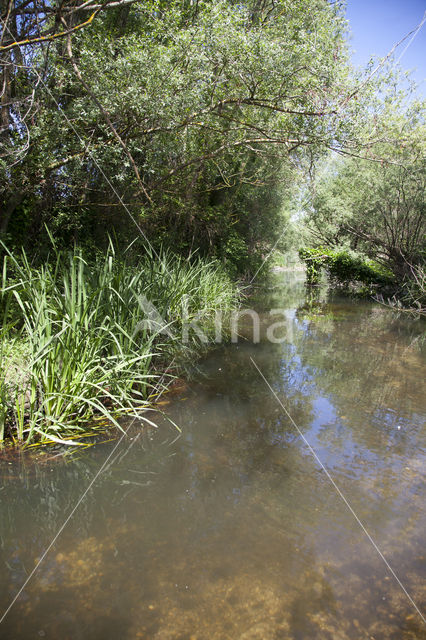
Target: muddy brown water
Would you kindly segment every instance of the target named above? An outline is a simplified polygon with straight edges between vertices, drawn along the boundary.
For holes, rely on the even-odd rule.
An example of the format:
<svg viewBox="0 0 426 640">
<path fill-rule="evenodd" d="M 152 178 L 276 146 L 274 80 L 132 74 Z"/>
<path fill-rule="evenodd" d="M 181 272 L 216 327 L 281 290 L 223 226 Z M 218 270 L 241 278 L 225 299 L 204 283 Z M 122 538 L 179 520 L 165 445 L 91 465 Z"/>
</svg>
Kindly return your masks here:
<svg viewBox="0 0 426 640">
<path fill-rule="evenodd" d="M 307 301 L 302 274 L 278 274 L 253 304 L 263 311 L 261 343 L 251 343 L 249 322 L 241 329 L 247 340 L 218 347 L 194 368 L 185 392 L 170 396 L 162 408 L 183 431 L 158 418 L 158 429 L 132 425 L 102 473 L 0 625 L 0 639 L 89 639 L 220 640 L 306 640 L 413 639 L 426 638 L 424 625 L 410 598 L 424 614 L 426 608 L 425 493 L 425 364 L 424 321 L 399 316 L 376 304 L 329 297 L 324 291 Z M 0 616 L 4 612 L 117 442 L 109 442 L 87 449 L 76 458 L 47 458 L 43 465 L 30 454 L 0 457 Z M 284 307 L 287 320 L 281 344 L 270 344 L 264 334 L 272 322 L 268 309 Z M 305 442 L 252 364 L 254 359 L 303 435 Z M 310 444 L 359 519 L 355 518 L 305 441 Z M 408 597 L 360 525 L 360 520 L 408 593 Z"/>
</svg>

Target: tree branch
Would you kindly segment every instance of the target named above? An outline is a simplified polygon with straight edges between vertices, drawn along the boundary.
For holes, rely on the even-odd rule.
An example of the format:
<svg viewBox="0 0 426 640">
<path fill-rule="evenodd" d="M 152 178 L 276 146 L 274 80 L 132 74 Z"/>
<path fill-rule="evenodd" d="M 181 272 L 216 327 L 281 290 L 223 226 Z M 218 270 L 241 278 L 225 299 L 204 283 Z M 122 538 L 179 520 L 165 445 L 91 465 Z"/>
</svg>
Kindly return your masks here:
<svg viewBox="0 0 426 640">
<path fill-rule="evenodd" d="M 117 131 L 112 122 L 109 114 L 92 91 L 84 79 L 78 67 L 72 52 L 71 34 L 69 34 L 67 38 L 67 53 L 75 73 L 77 77 L 93 101 L 99 109 L 103 116 L 105 121 L 116 139 L 124 151 L 130 162 L 139 185 L 147 200 L 152 204 L 152 200 L 148 193 L 146 188 L 142 180 L 135 161 L 127 146 Z"/>
</svg>

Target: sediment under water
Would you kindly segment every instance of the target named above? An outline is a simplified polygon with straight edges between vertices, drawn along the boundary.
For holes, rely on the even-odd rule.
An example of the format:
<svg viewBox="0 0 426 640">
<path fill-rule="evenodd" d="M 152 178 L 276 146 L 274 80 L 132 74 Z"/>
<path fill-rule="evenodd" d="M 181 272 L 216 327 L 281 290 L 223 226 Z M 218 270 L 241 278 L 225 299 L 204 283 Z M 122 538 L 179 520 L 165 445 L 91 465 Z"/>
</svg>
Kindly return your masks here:
<svg viewBox="0 0 426 640">
<path fill-rule="evenodd" d="M 302 640 L 417 639 L 426 637 L 421 617 L 252 363 L 253 358 L 417 606 L 424 611 L 426 603 L 425 577 L 426 572 L 424 487 L 426 454 L 424 381 L 426 365 L 421 321 L 399 316 L 380 306 L 320 295 L 307 303 L 302 275 L 280 274 L 255 303 L 263 311 L 261 343 L 250 342 L 250 321 L 242 331 L 247 340 L 215 349 L 194 370 L 185 392 L 161 407 L 182 429 L 181 435 L 161 417 L 157 430 L 133 424 L 109 463 L 0 626 L 0 638 L 102 639 L 207 640 Z M 88 449 L 77 457 L 49 459 L 43 464 L 24 452 L 19 458 L 0 457 L 0 610 L 4 611 L 114 446 L 113 441 Z M 285 307 L 287 322 L 280 345 L 267 342 L 264 332 L 274 319 L 267 310 Z"/>
</svg>

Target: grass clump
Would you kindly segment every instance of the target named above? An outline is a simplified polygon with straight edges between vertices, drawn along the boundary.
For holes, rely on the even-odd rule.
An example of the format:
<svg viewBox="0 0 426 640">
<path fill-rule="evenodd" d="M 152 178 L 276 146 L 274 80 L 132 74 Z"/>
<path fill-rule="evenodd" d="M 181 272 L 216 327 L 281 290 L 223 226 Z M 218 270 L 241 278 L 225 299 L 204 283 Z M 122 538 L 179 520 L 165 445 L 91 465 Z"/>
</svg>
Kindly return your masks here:
<svg viewBox="0 0 426 640">
<path fill-rule="evenodd" d="M 230 312 L 237 300 L 235 287 L 217 264 L 199 260 L 192 264 L 167 252 L 156 255 L 145 253 L 141 259 L 129 262 L 118 256 L 112 244 L 105 255 L 89 260 L 77 248 L 67 253 L 54 249 L 49 260 L 42 266 L 34 267 L 24 251 L 17 257 L 5 249 L 0 296 L 1 329 L 0 340 L 0 442 L 7 437 L 28 444 L 36 440 L 64 442 L 87 430 L 87 423 L 100 413 L 120 428 L 117 418 L 122 414 L 139 416 L 149 407 L 149 396 L 165 383 L 161 376 L 172 356 L 180 351 L 181 323 L 196 318 L 211 337 L 216 311 Z M 166 328 L 147 322 L 146 300 L 166 322 Z M 197 348 L 194 340 L 185 350 Z"/>
</svg>

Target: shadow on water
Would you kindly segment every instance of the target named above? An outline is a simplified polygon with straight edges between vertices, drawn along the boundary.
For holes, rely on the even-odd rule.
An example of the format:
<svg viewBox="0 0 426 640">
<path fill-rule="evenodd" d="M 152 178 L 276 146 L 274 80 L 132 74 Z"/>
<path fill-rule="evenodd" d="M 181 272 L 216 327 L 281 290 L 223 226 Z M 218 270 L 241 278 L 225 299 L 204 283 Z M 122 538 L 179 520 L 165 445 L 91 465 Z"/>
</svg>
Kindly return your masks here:
<svg viewBox="0 0 426 640">
<path fill-rule="evenodd" d="M 371 304 L 330 298 L 323 291 L 307 302 L 301 277 L 282 273 L 253 302 L 262 312 L 262 341 L 251 344 L 249 323 L 242 332 L 248 338 L 236 344 L 219 347 L 195 368 L 186 392 L 163 408 L 182 429 L 180 437 L 164 420 L 155 430 L 133 425 L 108 465 L 0 627 L 0 638 L 106 639 L 110 638 L 288 640 L 416 639 L 426 637 L 421 619 L 252 365 L 252 356 L 420 608 L 425 606 L 424 502 L 425 408 L 422 385 L 425 375 L 423 325 Z M 30 455 L 1 460 L 0 605 L 5 609 L 115 444 L 108 443 L 86 450 L 81 457 L 33 462 Z M 265 338 L 270 308 L 286 308 L 285 342 L 271 345 Z"/>
</svg>

